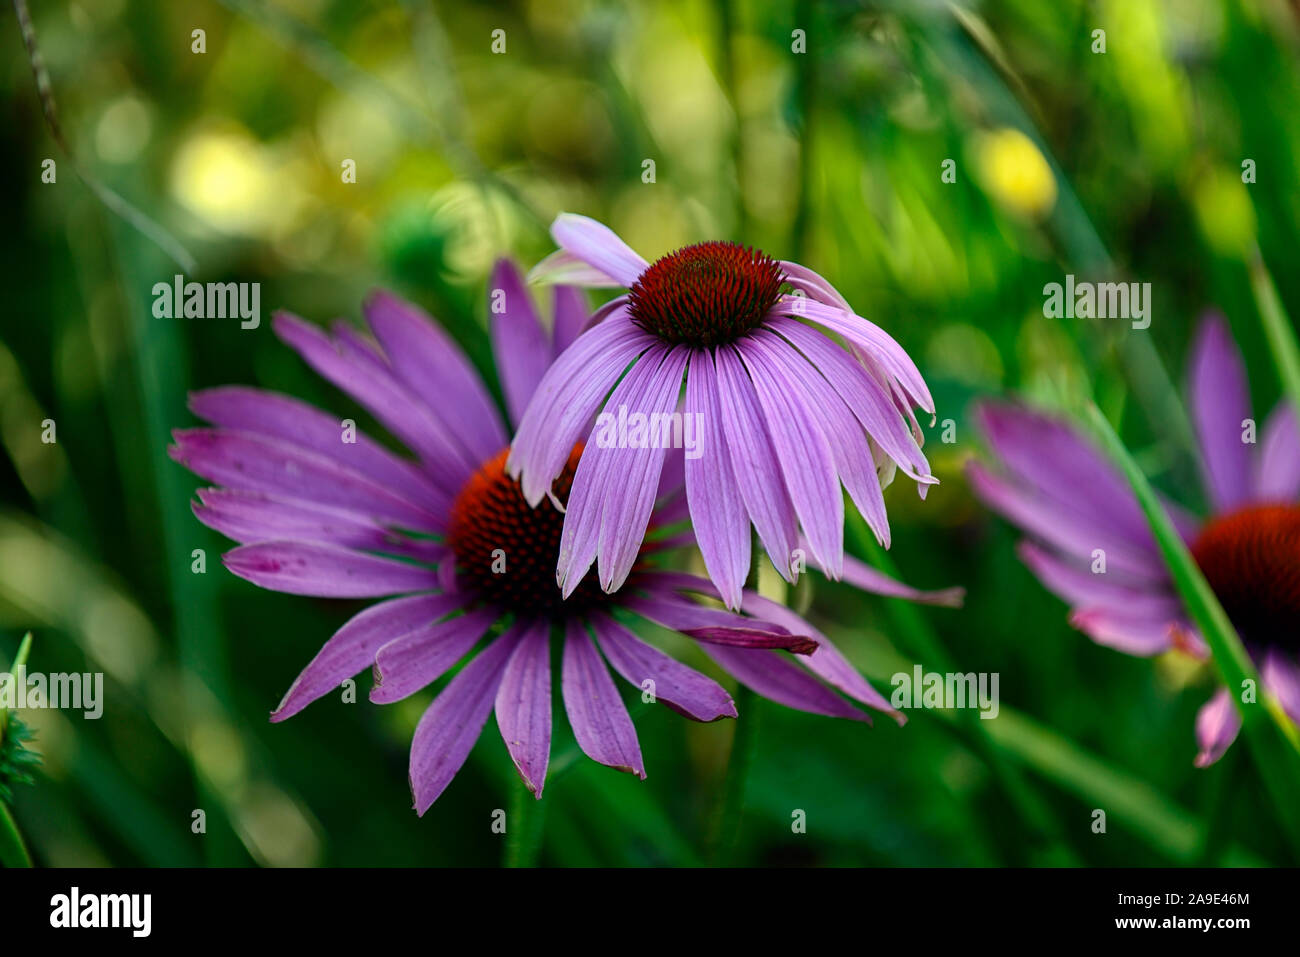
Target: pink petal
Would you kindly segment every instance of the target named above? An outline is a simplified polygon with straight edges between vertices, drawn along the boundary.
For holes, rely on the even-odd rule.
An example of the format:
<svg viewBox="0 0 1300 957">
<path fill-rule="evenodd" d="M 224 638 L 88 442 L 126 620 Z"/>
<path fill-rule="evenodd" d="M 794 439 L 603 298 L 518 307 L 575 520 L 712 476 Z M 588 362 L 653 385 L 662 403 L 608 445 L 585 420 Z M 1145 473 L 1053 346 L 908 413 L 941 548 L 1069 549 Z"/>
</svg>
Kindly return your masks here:
<svg viewBox="0 0 1300 957">
<path fill-rule="evenodd" d="M 271 722 L 279 722 L 293 716 L 309 704 L 340 686 L 343 681 L 354 676 L 372 664 L 375 652 L 394 638 L 438 619 L 460 605 L 461 597 L 453 595 L 416 595 L 389 600 L 369 607 L 354 616 L 333 635 L 295 680 L 270 718 Z"/>
<path fill-rule="evenodd" d="M 298 542 L 281 542 L 271 541 L 240 546 L 224 554 L 223 562 L 231 572 L 263 588 L 293 594 L 335 598 L 378 597 L 431 589 L 437 586 L 436 575 L 432 569 L 391 559 L 378 557 L 333 545 Z"/>
<path fill-rule="evenodd" d="M 546 620 L 512 626 L 522 634 L 508 664 L 495 700 L 495 710 L 498 726 L 509 753 L 530 792 L 541 799 L 548 765 L 552 730 L 550 651 L 550 624 Z"/>
<path fill-rule="evenodd" d="M 562 664 L 562 691 L 565 709 L 579 745 L 585 754 L 600 763 L 638 775 L 642 780 L 646 776 L 634 726 L 600 655 L 580 621 L 571 620 L 567 623 Z"/>
<path fill-rule="evenodd" d="M 495 607 L 469 612 L 451 619 L 431 623 L 400 636 L 385 644 L 376 652 L 374 664 L 374 683 L 369 695 L 373 703 L 386 704 L 396 702 L 428 686 L 444 674 L 469 652 L 501 614 Z"/>
<path fill-rule="evenodd" d="M 1251 463 L 1248 446 L 1243 442 L 1243 421 L 1251 417 L 1249 386 L 1242 358 L 1225 320 L 1217 314 L 1211 314 L 1200 325 L 1192 350 L 1189 377 L 1190 410 L 1200 441 L 1206 485 L 1217 511 L 1225 511 L 1238 507 L 1249 499 L 1251 491 Z"/>
<path fill-rule="evenodd" d="M 435 699 L 421 718 L 413 738 L 410 757 L 410 782 L 416 811 L 422 816 L 445 789 L 462 766 L 485 724 L 515 645 L 512 635 L 506 634 L 491 643 L 460 671 Z"/>
<path fill-rule="evenodd" d="M 592 623 L 601 649 L 610 663 L 621 676 L 640 690 L 648 679 L 653 682 L 653 693 L 656 699 L 680 714 L 697 721 L 709 722 L 726 717 L 737 717 L 733 699 L 719 684 L 642 641 L 616 621 L 604 614 L 597 613 L 592 615 Z"/>
</svg>

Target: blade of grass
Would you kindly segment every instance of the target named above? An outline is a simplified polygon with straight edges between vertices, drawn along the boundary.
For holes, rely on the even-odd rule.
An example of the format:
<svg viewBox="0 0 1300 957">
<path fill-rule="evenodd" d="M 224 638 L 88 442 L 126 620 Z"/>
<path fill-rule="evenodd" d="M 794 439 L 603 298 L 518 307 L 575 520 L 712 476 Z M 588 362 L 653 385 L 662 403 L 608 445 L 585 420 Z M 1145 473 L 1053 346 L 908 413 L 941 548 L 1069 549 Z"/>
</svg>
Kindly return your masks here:
<svg viewBox="0 0 1300 957">
<path fill-rule="evenodd" d="M 1114 429 L 1095 404 L 1090 402 L 1087 407 L 1088 420 L 1110 455 L 1124 473 L 1133 490 L 1185 606 L 1201 632 L 1223 683 L 1232 690 L 1261 687 L 1256 668 L 1222 607 L 1154 492 Z M 1239 693 L 1230 695 L 1242 717 L 1243 730 L 1294 854 L 1300 855 L 1300 805 L 1295 801 L 1300 792 L 1300 764 L 1281 715 L 1266 704 L 1265 696 L 1257 694 L 1251 702 L 1243 702 Z"/>
<path fill-rule="evenodd" d="M 42 112 L 51 135 L 78 177 L 90 189 L 103 205 L 156 245 L 186 273 L 193 273 L 197 268 L 197 261 L 179 241 L 161 225 L 103 183 L 80 164 L 66 139 L 60 122 L 48 72 L 36 41 L 35 32 L 26 0 L 13 0 L 13 4 L 35 82 Z"/>
<path fill-rule="evenodd" d="M 0 864 L 6 867 L 33 867 L 32 860 L 26 848 L 14 818 L 6 805 L 0 800 Z M 22 641 L 9 670 L 11 674 L 17 675 L 19 668 L 25 665 L 31 647 L 32 635 L 29 631 Z M 8 723 L 8 709 L 0 707 L 0 740 L 2 740 Z"/>
<path fill-rule="evenodd" d="M 22 840 L 20 833 L 10 811 L 5 804 L 0 803 L 0 864 L 7 868 L 31 868 L 33 863 Z"/>
<path fill-rule="evenodd" d="M 29 654 L 32 641 L 32 634 L 29 630 L 20 644 L 9 672 L 16 675 L 19 668 L 25 665 Z M 4 733 L 8 722 L 8 709 L 0 705 L 0 740 L 3 740 Z"/>
<path fill-rule="evenodd" d="M 1295 329 L 1281 301 L 1271 274 L 1258 251 L 1249 264 L 1250 283 L 1271 352 L 1284 388 L 1293 405 L 1298 420 L 1300 420 L 1300 344 L 1297 340 Z"/>
</svg>

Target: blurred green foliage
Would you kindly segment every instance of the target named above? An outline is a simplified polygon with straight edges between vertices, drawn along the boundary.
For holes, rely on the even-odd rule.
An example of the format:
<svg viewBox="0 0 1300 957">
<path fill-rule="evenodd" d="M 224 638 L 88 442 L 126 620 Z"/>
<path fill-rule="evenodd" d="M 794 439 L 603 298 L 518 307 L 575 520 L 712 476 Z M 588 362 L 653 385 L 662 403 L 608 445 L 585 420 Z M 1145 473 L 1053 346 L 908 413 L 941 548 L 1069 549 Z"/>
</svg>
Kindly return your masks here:
<svg viewBox="0 0 1300 957">
<path fill-rule="evenodd" d="M 35 787 L 17 787 L 13 812 L 38 864 L 480 865 L 503 858 L 491 813 L 509 805 L 515 771 L 491 727 L 456 782 L 422 820 L 411 811 L 405 770 L 410 733 L 431 693 L 383 707 L 329 698 L 280 726 L 265 719 L 295 675 L 356 605 L 261 592 L 218 566 L 226 542 L 193 519 L 187 503 L 197 481 L 165 458 L 169 429 L 190 425 L 186 391 L 231 382 L 273 387 L 368 422 L 274 339 L 267 320 L 281 306 L 318 321 L 356 316 L 367 289 L 385 284 L 427 306 L 489 374 L 483 282 L 497 254 L 534 262 L 552 248 L 544 227 L 561 209 L 596 215 L 648 257 L 703 238 L 734 238 L 815 267 L 916 356 L 940 407 L 927 448 L 942 483 L 923 504 L 903 485 L 887 491 L 900 573 L 920 586 L 966 585 L 966 609 L 917 611 L 961 669 L 1001 673 L 1002 716 L 986 730 L 1011 766 L 1022 773 L 1072 860 L 1098 865 L 1285 861 L 1273 816 L 1246 755 L 1195 771 L 1192 718 L 1213 687 L 1208 673 L 1175 660 L 1140 661 L 1091 644 L 1013 556 L 1014 533 L 976 506 L 960 474 L 979 444 L 966 413 L 975 396 L 1010 393 L 1065 407 L 1091 386 L 1157 485 L 1188 504 L 1200 503 L 1177 395 L 1191 326 L 1207 306 L 1224 310 L 1246 354 L 1258 411 L 1280 396 L 1250 292 L 1246 261 L 1258 246 L 1292 315 L 1299 314 L 1300 18 L 1285 0 L 1063 0 L 605 3 L 586 0 L 435 4 L 422 0 L 74 0 L 36 4 L 33 21 L 67 138 L 81 166 L 167 229 L 199 262 L 199 281 L 260 281 L 264 322 L 155 320 L 149 290 L 179 271 L 155 244 L 100 205 L 50 138 L 14 17 L 2 21 L 0 168 L 11 226 L 0 261 L 0 662 L 33 630 L 32 669 L 106 672 L 109 698 L 101 721 L 46 710 L 24 713 L 44 762 Z M 759 734 L 733 861 L 747 865 L 1032 863 L 1024 821 L 978 747 L 947 715 L 916 712 L 905 728 L 818 719 L 758 701 Z M 650 774 L 644 783 L 581 759 L 559 721 L 540 861 L 548 865 L 704 863 L 733 730 L 648 707 L 636 719 Z M 817 581 L 811 613 L 879 687 L 913 662 L 899 639 L 908 617 L 887 602 Z M 1041 289 L 1069 272 L 1153 283 L 1153 325 L 1044 319 Z M 1093 808 L 1108 810 L 1108 833 L 1092 833 Z M 192 550 L 206 550 L 207 574 L 191 573 Z M 44 419 L 57 423 L 57 444 L 39 441 Z M 791 833 L 794 810 L 806 811 L 807 834 Z M 956 422 L 956 443 L 939 442 L 945 419 Z M 56 183 L 41 182 L 45 159 L 57 160 Z M 343 161 L 356 161 L 356 183 L 342 182 Z"/>
</svg>

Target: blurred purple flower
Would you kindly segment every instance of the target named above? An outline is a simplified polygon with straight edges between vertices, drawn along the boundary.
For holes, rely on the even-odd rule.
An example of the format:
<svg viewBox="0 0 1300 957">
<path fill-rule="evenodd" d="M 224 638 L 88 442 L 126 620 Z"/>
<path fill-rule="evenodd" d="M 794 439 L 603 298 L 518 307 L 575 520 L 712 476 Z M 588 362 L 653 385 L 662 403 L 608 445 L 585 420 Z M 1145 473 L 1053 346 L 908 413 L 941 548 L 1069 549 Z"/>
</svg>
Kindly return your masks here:
<svg viewBox="0 0 1300 957">
<path fill-rule="evenodd" d="M 912 407 L 934 413 L 933 399 L 912 359 L 886 332 L 856 314 L 827 280 L 797 263 L 776 261 L 755 250 L 724 242 L 702 242 L 648 263 L 605 226 L 586 217 L 562 213 L 550 230 L 561 249 L 534 268 L 530 279 L 629 289 L 596 312 L 574 344 L 543 377 L 522 421 L 506 467 L 532 504 L 541 500 L 598 411 L 663 416 L 675 412 L 685 377 L 684 413 L 702 423 L 701 454 L 685 460 L 687 505 L 706 567 L 729 607 L 740 608 L 742 586 L 750 569 L 751 521 L 777 570 L 792 583 L 800 570 L 800 526 L 813 560 L 834 580 L 844 575 L 842 484 L 878 539 L 888 546 L 889 529 L 882 492 L 898 468 L 918 482 L 921 495 L 936 481 L 919 446 L 924 439 Z M 605 448 L 584 458 L 574 478 L 556 576 L 566 595 L 576 589 L 594 562 L 603 589 L 615 591 L 629 575 L 650 520 L 652 497 L 664 460 L 662 448 Z M 849 352 L 824 333 L 833 332 L 848 341 Z"/>
<path fill-rule="evenodd" d="M 1119 472 L 1074 427 L 1020 407 L 986 403 L 977 413 L 1002 474 L 972 462 L 967 475 L 978 497 L 1032 537 L 1019 546 L 1020 555 L 1043 584 L 1072 606 L 1070 622 L 1098 642 L 1138 656 L 1153 656 L 1175 647 L 1203 659 L 1208 652 L 1180 599 L 1133 494 Z M 1189 381 L 1190 409 L 1200 445 L 1200 462 L 1213 515 L 1202 522 L 1170 503 L 1166 508 L 1261 671 L 1261 680 L 1293 721 L 1300 723 L 1300 494 L 1300 431 L 1290 404 L 1278 405 L 1264 426 L 1257 452 L 1252 449 L 1254 430 L 1246 369 L 1225 321 L 1215 314 L 1203 320 L 1192 350 Z M 1198 766 L 1212 764 L 1232 745 L 1241 719 L 1224 687 L 1201 710 L 1197 718 Z"/>
<path fill-rule="evenodd" d="M 703 722 L 737 715 L 731 697 L 719 684 L 640 640 L 621 620 L 634 615 L 698 640 L 707 655 L 755 692 L 795 709 L 860 720 L 868 717 L 835 691 L 901 719 L 823 634 L 785 607 L 746 590 L 740 614 L 698 603 L 690 595 L 719 596 L 707 580 L 658 568 L 656 555 L 693 539 L 656 533 L 638 549 L 621 591 L 609 595 L 592 585 L 561 595 L 553 577 L 563 518 L 552 502 L 564 503 L 582 448 L 571 441 L 550 499 L 532 509 L 505 470 L 508 435 L 497 406 L 460 349 L 425 313 L 383 291 L 371 297 L 364 309 L 373 339 L 340 322 L 331 335 L 291 314 L 276 314 L 274 331 L 322 375 L 358 402 L 416 454 L 417 462 L 396 455 L 336 417 L 284 395 L 234 385 L 192 394 L 191 409 L 216 428 L 177 430 L 171 457 L 221 487 L 201 489 L 193 511 L 202 522 L 242 544 L 223 556 L 229 570 L 266 589 L 326 598 L 385 598 L 343 624 L 294 682 L 271 719 L 284 720 L 373 664 L 372 702 L 389 703 L 408 697 L 452 670 L 487 635 L 488 641 L 437 695 L 416 728 L 409 762 L 415 809 L 422 814 L 438 798 L 463 764 L 492 711 L 523 781 L 540 799 L 551 746 L 551 632 L 563 633 L 560 691 L 577 743 L 594 761 L 645 776 L 634 726 L 605 665 L 684 716 Z M 491 339 L 510 421 L 516 420 L 554 358 L 571 343 L 587 315 L 581 293 L 558 286 L 552 333 L 544 330 L 515 267 L 502 261 L 495 269 Z M 922 594 L 850 560 L 844 577 L 870 591 L 939 604 L 959 602 L 960 589 Z M 680 463 L 652 489 L 656 526 L 677 521 L 685 514 Z"/>
</svg>

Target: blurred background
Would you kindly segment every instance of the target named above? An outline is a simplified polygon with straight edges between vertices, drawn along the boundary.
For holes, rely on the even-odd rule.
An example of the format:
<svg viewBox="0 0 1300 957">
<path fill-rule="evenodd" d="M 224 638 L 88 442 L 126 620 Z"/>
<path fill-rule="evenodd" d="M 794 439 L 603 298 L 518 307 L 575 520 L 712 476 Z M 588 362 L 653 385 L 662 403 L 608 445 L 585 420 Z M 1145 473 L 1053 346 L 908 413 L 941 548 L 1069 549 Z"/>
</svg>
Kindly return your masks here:
<svg viewBox="0 0 1300 957">
<path fill-rule="evenodd" d="M 1195 508 L 1202 505 L 1180 401 L 1190 329 L 1207 306 L 1225 312 L 1247 357 L 1258 414 L 1279 399 L 1244 264 L 1258 247 L 1293 312 L 1299 308 L 1300 17 L 1285 0 L 1042 0 L 826 2 L 536 0 L 498 4 L 417 0 L 37 0 L 30 14 L 71 158 L 52 137 L 14 12 L 0 18 L 0 170 L 10 225 L 0 245 L 0 670 L 32 630 L 29 670 L 105 672 L 105 715 L 25 710 L 43 765 L 11 806 L 38 865 L 496 865 L 504 852 L 491 812 L 508 806 L 517 779 L 499 736 L 489 727 L 459 777 L 422 820 L 409 809 L 407 744 L 431 691 L 394 706 L 348 703 L 329 696 L 281 726 L 266 717 L 322 642 L 361 605 L 269 594 L 225 572 L 217 556 L 231 544 L 197 523 L 188 506 L 197 480 L 165 457 L 170 429 L 197 424 L 184 407 L 187 390 L 237 382 L 290 392 L 379 430 L 272 337 L 270 310 L 355 321 L 368 288 L 387 285 L 438 315 L 487 372 L 485 282 L 493 257 L 509 253 L 529 266 L 552 249 L 545 227 L 561 209 L 599 217 L 648 258 L 705 238 L 736 239 L 817 269 L 916 357 L 939 403 L 927 450 L 942 483 L 923 504 L 903 482 L 886 491 L 894 531 L 893 566 L 914 585 L 968 587 L 965 610 L 909 609 L 819 580 L 795 597 L 879 687 L 941 646 L 958 670 L 1000 672 L 1001 716 L 992 722 L 917 710 L 906 727 L 836 722 L 757 702 L 755 754 L 728 863 L 777 865 L 1286 863 L 1273 815 L 1243 748 L 1207 771 L 1194 770 L 1193 715 L 1214 688 L 1209 673 L 1176 658 L 1142 661 L 1093 645 L 1014 556 L 1015 533 L 975 504 L 960 471 L 980 446 L 968 415 L 977 396 L 1016 394 L 1059 407 L 1091 388 L 1161 489 Z M 652 707 L 636 716 L 650 778 L 643 782 L 580 759 L 565 721 L 557 720 L 540 861 L 557 865 L 687 865 L 714 862 L 733 721 L 699 726 Z M 1133 333 L 1126 322 L 1044 319 L 1043 286 L 1066 275 L 1152 283 L 1152 327 Z M 154 318 L 150 288 L 181 271 L 191 280 L 261 282 L 262 324 Z M 134 208 L 134 226 L 109 210 L 75 168 Z M 791 833 L 793 810 L 806 811 L 806 834 Z M 207 554 L 206 574 L 191 572 L 194 548 Z M 1094 808 L 1107 811 L 1106 834 L 1093 832 Z M 58 442 L 42 443 L 43 420 L 54 420 Z M 206 834 L 191 832 L 194 810 L 205 810 Z"/>
</svg>

